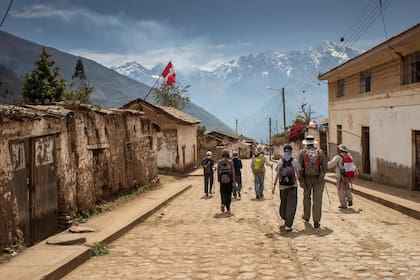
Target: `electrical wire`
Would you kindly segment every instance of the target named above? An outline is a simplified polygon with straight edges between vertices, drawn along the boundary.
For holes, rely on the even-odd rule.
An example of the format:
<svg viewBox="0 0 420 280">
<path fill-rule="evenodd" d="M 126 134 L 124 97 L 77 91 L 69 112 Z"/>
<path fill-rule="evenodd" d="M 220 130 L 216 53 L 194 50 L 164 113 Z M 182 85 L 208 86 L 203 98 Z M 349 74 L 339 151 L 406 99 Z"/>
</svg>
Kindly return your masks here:
<svg viewBox="0 0 420 280">
<path fill-rule="evenodd" d="M 13 2 L 13 0 L 10 0 L 9 6 L 8 7 L 6 11 L 4 16 L 3 17 L 3 18 L 0 23 L 0 28 L 1 28 L 9 12 Z"/>
</svg>

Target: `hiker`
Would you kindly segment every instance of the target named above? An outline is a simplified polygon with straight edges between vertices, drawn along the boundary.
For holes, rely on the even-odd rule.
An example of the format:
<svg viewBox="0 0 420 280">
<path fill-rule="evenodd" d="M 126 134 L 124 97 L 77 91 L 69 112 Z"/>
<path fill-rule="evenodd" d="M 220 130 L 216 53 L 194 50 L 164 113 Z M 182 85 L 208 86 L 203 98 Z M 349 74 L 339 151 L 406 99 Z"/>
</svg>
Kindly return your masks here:
<svg viewBox="0 0 420 280">
<path fill-rule="evenodd" d="M 347 206 L 351 207 L 353 204 L 353 198 L 350 185 L 353 177 L 354 179 L 354 168 L 353 159 L 348 151 L 346 145 L 340 144 L 337 148 L 337 153 L 328 163 L 328 169 L 335 169 L 336 177 L 336 184 L 338 196 L 340 203 L 339 209 L 347 209 Z M 346 163 L 343 162 L 346 161 Z"/>
<path fill-rule="evenodd" d="M 292 231 L 292 227 L 296 211 L 297 205 L 297 197 L 298 175 L 300 168 L 297 160 L 292 157 L 292 145 L 286 144 L 283 149 L 284 153 L 283 157 L 280 159 L 276 168 L 276 174 L 273 188 L 272 193 L 275 194 L 275 189 L 277 182 L 279 182 L 280 198 L 281 200 L 279 210 L 280 217 L 285 221 L 284 228 L 287 231 Z"/>
<path fill-rule="evenodd" d="M 225 149 L 222 152 L 222 158 L 218 162 L 218 180 L 220 184 L 221 202 L 221 212 L 224 212 L 226 206 L 226 214 L 231 215 L 230 207 L 231 201 L 232 191 L 232 187 L 236 184 L 235 177 L 235 170 L 232 162 L 229 158 L 229 151 Z"/>
<path fill-rule="evenodd" d="M 232 161 L 234 166 L 235 172 L 235 178 L 236 184 L 237 185 L 233 186 L 233 195 L 236 200 L 237 197 L 241 198 L 242 181 L 241 172 L 242 167 L 242 162 L 240 158 L 238 157 L 238 153 L 237 151 L 233 151 L 233 157 Z"/>
<path fill-rule="evenodd" d="M 264 187 L 265 169 L 265 165 L 269 166 L 273 169 L 273 164 L 269 163 L 267 159 L 265 158 L 263 148 L 262 146 L 258 146 L 256 150 L 255 158 L 254 156 L 252 159 L 251 164 L 251 168 L 254 175 L 254 186 L 256 195 L 256 199 L 262 199 L 264 196 Z"/>
<path fill-rule="evenodd" d="M 203 170 L 204 176 L 204 188 L 205 196 L 208 197 L 209 191 L 211 195 L 212 193 L 213 184 L 214 172 L 214 166 L 215 162 L 212 158 L 212 153 L 211 151 L 207 151 L 206 156 L 202 161 Z"/>
<path fill-rule="evenodd" d="M 319 228 L 320 224 L 322 208 L 322 199 L 325 182 L 324 177 L 327 170 L 327 159 L 323 151 L 319 148 L 315 147 L 316 142 L 313 135 L 307 135 L 302 142 L 306 147 L 300 151 L 298 162 L 300 167 L 299 182 L 304 191 L 303 204 L 303 208 L 304 212 L 302 218 L 307 222 L 309 222 L 311 211 L 311 203 L 312 205 L 312 211 L 314 226 L 314 228 Z M 311 201 L 311 195 L 312 197 L 312 204 Z"/>
</svg>

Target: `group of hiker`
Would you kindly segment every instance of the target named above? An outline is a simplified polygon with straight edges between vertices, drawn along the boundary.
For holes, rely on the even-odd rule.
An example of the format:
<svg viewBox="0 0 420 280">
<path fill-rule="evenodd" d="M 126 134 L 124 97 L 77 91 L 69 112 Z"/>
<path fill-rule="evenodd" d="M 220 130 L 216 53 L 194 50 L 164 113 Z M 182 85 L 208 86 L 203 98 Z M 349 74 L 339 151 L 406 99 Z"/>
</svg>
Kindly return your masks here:
<svg viewBox="0 0 420 280">
<path fill-rule="evenodd" d="M 293 158 L 293 149 L 291 145 L 287 144 L 283 146 L 283 154 L 275 167 L 276 174 L 273 185 L 272 194 L 274 194 L 278 184 L 280 195 L 279 215 L 284 221 L 284 231 L 292 231 L 297 207 L 298 185 L 303 189 L 303 212 L 302 219 L 308 223 L 312 212 L 313 228 L 319 228 L 322 214 L 322 200 L 325 183 L 325 174 L 330 168 L 335 171 L 337 178 L 337 192 L 340 203 L 339 208 L 344 209 L 353 205 L 353 199 L 351 191 L 351 181 L 354 177 L 355 169 L 352 158 L 346 146 L 340 143 L 337 148 L 337 154 L 329 162 L 324 151 L 316 146 L 317 142 L 312 135 L 307 135 L 301 143 L 306 146 L 298 153 L 297 158 Z M 231 203 L 232 197 L 241 199 L 242 179 L 241 175 L 242 163 L 236 150 L 232 153 L 234 158 L 230 159 L 229 150 L 222 150 L 222 158 L 216 163 L 212 158 L 212 152 L 208 151 L 206 157 L 202 162 L 204 170 L 204 190 L 206 198 L 213 191 L 213 180 L 214 172 L 217 172 L 217 180 L 220 184 L 221 202 L 221 211 L 231 216 Z M 264 199 L 264 182 L 266 165 L 273 170 L 275 164 L 267 160 L 263 148 L 258 146 L 251 161 L 251 167 L 254 177 L 254 187 L 256 199 Z"/>
</svg>

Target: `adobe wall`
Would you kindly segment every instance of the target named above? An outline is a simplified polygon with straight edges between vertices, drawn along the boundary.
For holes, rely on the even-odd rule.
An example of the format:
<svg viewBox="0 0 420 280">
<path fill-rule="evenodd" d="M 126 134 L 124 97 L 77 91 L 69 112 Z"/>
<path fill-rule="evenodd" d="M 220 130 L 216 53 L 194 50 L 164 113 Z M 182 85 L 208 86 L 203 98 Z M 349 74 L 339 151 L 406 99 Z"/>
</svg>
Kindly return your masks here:
<svg viewBox="0 0 420 280">
<path fill-rule="evenodd" d="M 58 211 L 58 215 L 67 217 L 75 215 L 78 211 L 93 209 L 97 203 L 135 188 L 148 184 L 157 177 L 157 157 L 155 149 L 156 143 L 156 138 L 151 130 L 150 121 L 139 112 L 128 110 L 113 110 L 93 109 L 89 106 L 71 105 L 64 105 L 64 107 L 54 107 L 57 113 L 45 112 L 46 108 L 37 109 L 8 106 L 0 106 L 0 248 L 18 243 L 19 233 L 19 217 L 18 204 L 14 188 L 14 168 L 10 151 L 10 141 L 25 139 L 31 139 L 38 136 L 55 135 Z"/>
</svg>

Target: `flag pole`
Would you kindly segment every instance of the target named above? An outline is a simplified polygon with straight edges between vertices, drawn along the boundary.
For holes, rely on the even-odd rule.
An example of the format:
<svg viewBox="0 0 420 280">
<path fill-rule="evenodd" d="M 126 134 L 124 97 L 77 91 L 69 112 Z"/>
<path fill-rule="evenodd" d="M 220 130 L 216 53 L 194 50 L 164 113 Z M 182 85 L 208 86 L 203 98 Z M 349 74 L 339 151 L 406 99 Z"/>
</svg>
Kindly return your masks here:
<svg viewBox="0 0 420 280">
<path fill-rule="evenodd" d="M 147 97 L 149 96 L 153 89 L 156 85 L 160 79 L 161 76 L 159 76 L 153 85 L 149 90 L 147 94 L 146 95 L 143 100 L 146 101 Z"/>
</svg>

